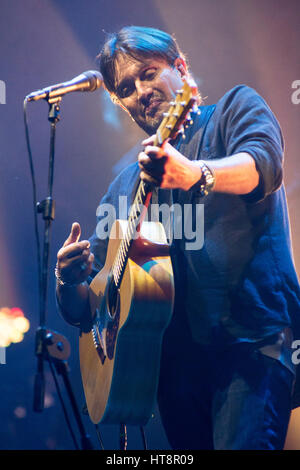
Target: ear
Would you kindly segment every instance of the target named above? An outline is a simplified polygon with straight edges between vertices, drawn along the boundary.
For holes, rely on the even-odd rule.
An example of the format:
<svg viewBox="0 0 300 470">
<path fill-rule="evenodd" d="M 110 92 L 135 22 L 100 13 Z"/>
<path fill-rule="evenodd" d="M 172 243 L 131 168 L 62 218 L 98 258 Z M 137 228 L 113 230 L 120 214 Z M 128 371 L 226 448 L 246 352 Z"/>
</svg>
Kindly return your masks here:
<svg viewBox="0 0 300 470">
<path fill-rule="evenodd" d="M 125 112 L 129 114 L 129 116 L 131 116 L 128 110 L 122 103 L 120 100 L 115 94 L 111 93 L 110 92 L 110 97 L 113 103 L 116 105 L 120 106 Z"/>
<path fill-rule="evenodd" d="M 186 63 L 183 57 L 181 56 L 180 56 L 176 58 L 174 62 L 174 65 L 179 72 L 182 78 L 186 77 L 188 75 L 188 71 Z"/>
<path fill-rule="evenodd" d="M 125 106 L 117 99 L 116 99 L 115 103 L 119 105 L 129 116 L 134 123 L 135 121 L 135 120 L 132 116 L 131 114 Z"/>
</svg>

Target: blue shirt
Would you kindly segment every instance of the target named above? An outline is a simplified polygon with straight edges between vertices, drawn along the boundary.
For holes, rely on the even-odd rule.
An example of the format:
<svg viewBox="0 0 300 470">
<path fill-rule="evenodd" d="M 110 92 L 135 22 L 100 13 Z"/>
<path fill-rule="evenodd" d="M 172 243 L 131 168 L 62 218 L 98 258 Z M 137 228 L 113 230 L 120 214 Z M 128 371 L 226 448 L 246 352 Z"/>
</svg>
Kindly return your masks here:
<svg viewBox="0 0 300 470">
<path fill-rule="evenodd" d="M 197 250 L 186 249 L 186 239 L 173 240 L 171 253 L 175 277 L 175 304 L 174 315 L 167 334 L 176 341 L 191 337 L 195 342 L 211 346 L 237 340 L 256 341 L 274 335 L 288 326 L 293 326 L 295 339 L 300 333 L 300 291 L 292 256 L 288 213 L 284 187 L 282 180 L 282 166 L 284 146 L 279 124 L 266 102 L 251 88 L 241 84 L 228 92 L 216 103 L 208 123 L 201 122 L 201 113 L 187 131 L 186 139 L 173 143 L 187 158 L 209 160 L 232 155 L 241 152 L 246 152 L 253 156 L 260 178 L 259 186 L 250 194 L 241 196 L 212 192 L 202 199 L 196 192 L 179 190 L 173 191 L 158 189 L 157 194 L 158 202 L 185 204 L 204 204 L 204 246 Z M 119 195 L 128 196 L 132 202 L 139 175 L 139 166 L 135 163 L 127 168 L 113 181 L 101 202 L 112 204 L 116 209 L 117 219 Z M 96 230 L 90 240 L 95 257 L 94 275 L 103 266 L 106 254 L 107 240 L 99 240 Z M 203 116 L 209 106 L 199 106 Z"/>
</svg>

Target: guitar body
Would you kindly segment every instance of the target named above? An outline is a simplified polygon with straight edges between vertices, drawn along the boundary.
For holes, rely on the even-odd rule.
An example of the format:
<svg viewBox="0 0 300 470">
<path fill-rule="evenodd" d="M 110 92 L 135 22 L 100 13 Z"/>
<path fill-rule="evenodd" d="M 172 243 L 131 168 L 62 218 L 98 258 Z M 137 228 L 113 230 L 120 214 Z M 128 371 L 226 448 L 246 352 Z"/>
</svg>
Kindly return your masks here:
<svg viewBox="0 0 300 470">
<path fill-rule="evenodd" d="M 127 227 L 127 221 L 117 220 L 113 226 L 108 246 L 106 262 L 103 268 L 90 284 L 90 304 L 94 320 L 89 331 L 81 332 L 79 344 L 81 374 L 88 411 L 91 419 L 95 423 L 142 425 L 146 424 L 151 415 L 155 401 L 159 375 L 161 345 L 164 332 L 172 316 L 174 296 L 173 272 L 164 230 L 160 223 L 143 221 L 140 236 L 133 240 L 120 287 L 117 295 L 111 293 L 110 286 L 111 280 L 110 275 L 113 262 Z"/>
</svg>

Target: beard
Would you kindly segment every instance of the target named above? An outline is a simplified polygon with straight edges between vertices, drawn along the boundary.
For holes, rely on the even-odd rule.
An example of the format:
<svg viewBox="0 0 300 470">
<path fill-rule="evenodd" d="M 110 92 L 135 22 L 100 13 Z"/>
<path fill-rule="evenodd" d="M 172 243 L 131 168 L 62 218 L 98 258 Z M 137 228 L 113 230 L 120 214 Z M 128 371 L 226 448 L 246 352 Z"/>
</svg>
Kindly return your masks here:
<svg viewBox="0 0 300 470">
<path fill-rule="evenodd" d="M 160 116 L 150 117 L 146 118 L 148 119 L 144 121 L 135 121 L 138 125 L 140 127 L 150 136 L 156 133 L 157 129 L 158 129 L 163 117 L 162 114 Z"/>
<path fill-rule="evenodd" d="M 167 101 L 163 100 L 161 96 L 152 97 L 141 118 L 138 117 L 134 119 L 138 126 L 142 128 L 149 136 L 155 134 L 159 126 L 163 119 L 163 114 L 168 110 L 170 105 Z"/>
</svg>

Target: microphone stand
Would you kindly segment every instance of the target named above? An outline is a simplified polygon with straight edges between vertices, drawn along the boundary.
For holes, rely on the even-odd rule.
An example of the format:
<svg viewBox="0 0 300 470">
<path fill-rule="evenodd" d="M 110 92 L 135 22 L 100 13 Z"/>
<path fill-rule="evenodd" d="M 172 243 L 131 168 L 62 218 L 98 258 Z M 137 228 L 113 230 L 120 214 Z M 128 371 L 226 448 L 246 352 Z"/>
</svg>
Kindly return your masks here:
<svg viewBox="0 0 300 470">
<path fill-rule="evenodd" d="M 48 291 L 50 249 L 50 238 L 52 223 L 55 217 L 55 202 L 52 197 L 53 188 L 54 170 L 56 125 L 59 121 L 60 105 L 62 97 L 56 97 L 51 99 L 48 97 L 49 110 L 48 117 L 50 124 L 50 149 L 48 175 L 48 196 L 42 201 L 37 203 L 36 211 L 42 215 L 44 222 L 44 238 L 41 277 L 39 281 L 40 299 L 39 307 L 40 311 L 40 324 L 36 332 L 35 345 L 35 353 L 37 357 L 37 369 L 35 377 L 34 390 L 33 408 L 35 412 L 42 412 L 44 408 L 45 382 L 44 373 L 44 362 L 48 360 L 57 388 L 58 386 L 54 371 L 53 364 L 57 372 L 62 376 L 71 404 L 73 411 L 81 436 L 81 447 L 85 450 L 93 448 L 89 437 L 85 431 L 68 376 L 68 369 L 66 361 L 70 352 L 70 345 L 66 338 L 61 335 L 46 328 L 47 295 Z M 63 407 L 68 425 L 69 421 L 67 417 L 60 393 L 58 393 Z M 72 435 L 76 446 L 78 448 L 72 430 L 70 429 Z"/>
</svg>

